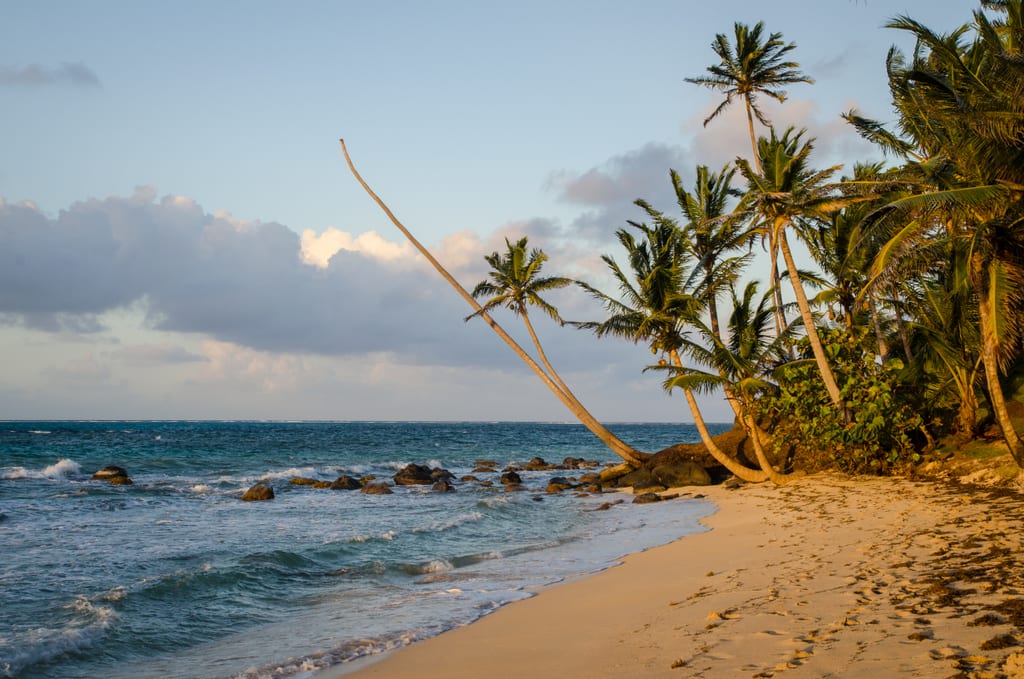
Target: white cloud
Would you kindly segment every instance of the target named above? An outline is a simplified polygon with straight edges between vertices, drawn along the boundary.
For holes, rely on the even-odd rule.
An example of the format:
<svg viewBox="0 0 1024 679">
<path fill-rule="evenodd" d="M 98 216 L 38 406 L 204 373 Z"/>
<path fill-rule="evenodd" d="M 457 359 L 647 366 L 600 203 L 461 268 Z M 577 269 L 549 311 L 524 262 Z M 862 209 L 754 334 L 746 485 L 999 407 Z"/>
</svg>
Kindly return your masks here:
<svg viewBox="0 0 1024 679">
<path fill-rule="evenodd" d="M 328 267 L 331 257 L 341 250 L 361 253 L 376 260 L 387 262 L 396 262 L 412 260 L 416 255 L 412 246 L 408 242 L 396 243 L 388 241 L 374 231 L 365 232 L 356 236 L 332 227 L 318 234 L 310 228 L 302 232 L 301 239 L 301 258 L 303 262 L 323 269 Z"/>
</svg>

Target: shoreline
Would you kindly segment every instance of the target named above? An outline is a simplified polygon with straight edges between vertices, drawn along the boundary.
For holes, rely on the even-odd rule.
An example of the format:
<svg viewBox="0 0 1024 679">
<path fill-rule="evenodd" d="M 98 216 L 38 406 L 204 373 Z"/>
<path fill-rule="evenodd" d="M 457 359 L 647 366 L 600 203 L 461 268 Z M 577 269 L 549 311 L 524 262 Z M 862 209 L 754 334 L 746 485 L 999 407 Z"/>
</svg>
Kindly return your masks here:
<svg viewBox="0 0 1024 679">
<path fill-rule="evenodd" d="M 624 558 L 621 565 L 548 588 L 532 597 L 503 607 L 470 624 L 401 649 L 328 668 L 311 675 L 316 679 L 510 676 L 559 677 L 713 677 L 741 675 L 759 677 L 948 677 L 958 672 L 1024 678 L 1024 530 L 1020 494 L 956 487 L 938 482 L 825 474 L 804 478 L 780 488 L 750 484 L 731 491 L 720 486 L 698 488 L 685 494 L 714 502 L 718 511 L 701 521 L 711 529 Z"/>
</svg>

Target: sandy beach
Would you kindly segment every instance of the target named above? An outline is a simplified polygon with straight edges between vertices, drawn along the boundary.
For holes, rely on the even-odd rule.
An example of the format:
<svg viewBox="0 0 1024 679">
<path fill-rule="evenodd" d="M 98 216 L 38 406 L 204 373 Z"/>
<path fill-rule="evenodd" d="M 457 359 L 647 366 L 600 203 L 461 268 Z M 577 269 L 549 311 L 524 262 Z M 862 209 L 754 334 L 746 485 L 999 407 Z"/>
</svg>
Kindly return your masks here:
<svg viewBox="0 0 1024 679">
<path fill-rule="evenodd" d="M 689 489 L 683 494 L 711 498 L 720 509 L 704 522 L 710 530 L 627 558 L 622 565 L 590 577 L 549 588 L 533 598 L 509 605 L 477 622 L 384 656 L 321 672 L 317 679 L 341 676 L 402 678 L 557 677 L 829 677 L 1024 677 L 1024 584 L 1022 494 L 925 481 L 816 475 L 779 488 L 766 485 Z"/>
</svg>

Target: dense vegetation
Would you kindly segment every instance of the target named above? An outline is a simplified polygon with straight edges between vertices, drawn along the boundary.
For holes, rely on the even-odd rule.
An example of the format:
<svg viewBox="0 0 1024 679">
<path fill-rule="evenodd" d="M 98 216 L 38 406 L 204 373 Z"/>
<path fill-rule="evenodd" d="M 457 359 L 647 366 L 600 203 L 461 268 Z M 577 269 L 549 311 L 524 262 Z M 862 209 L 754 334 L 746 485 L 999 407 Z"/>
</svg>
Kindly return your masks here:
<svg viewBox="0 0 1024 679">
<path fill-rule="evenodd" d="M 678 216 L 663 212 L 641 199 L 645 222 L 630 222 L 616 233 L 626 261 L 603 256 L 618 289 L 609 293 L 579 282 L 605 306 L 606 319 L 574 324 L 602 336 L 618 336 L 647 346 L 660 360 L 649 368 L 664 371 L 664 388 L 683 391 L 707 448 L 717 459 L 744 478 L 786 480 L 782 470 L 796 462 L 804 467 L 832 466 L 851 471 L 890 471 L 914 462 L 941 437 L 974 438 L 995 424 L 1018 465 L 1024 466 L 1024 449 L 1007 403 L 1024 373 L 1021 337 L 1024 307 L 1024 20 L 1021 0 L 984 1 L 970 24 L 940 36 L 907 16 L 894 19 L 888 26 L 914 35 L 917 46 L 909 56 L 891 48 L 885 63 L 897 122 L 892 130 L 854 110 L 843 115 L 861 135 L 879 146 L 893 163 L 856 164 L 848 176 L 837 177 L 842 167 L 816 168 L 813 141 L 803 129 L 775 130 L 757 103 L 760 95 L 786 100 L 785 86 L 812 82 L 789 57 L 795 46 L 758 25 L 735 24 L 733 35 L 718 35 L 712 45 L 720 61 L 689 82 L 722 92 L 724 98 L 705 124 L 734 102 L 745 106 L 753 155 L 716 171 L 698 166 L 693 188 L 685 187 L 676 171 L 669 173 L 678 201 Z M 693 393 L 721 388 L 758 452 L 761 469 L 744 468 L 717 447 L 707 432 Z M 488 257 L 490 264 L 545 260 L 536 249 L 527 257 L 525 239 L 509 244 L 505 258 Z M 750 282 L 754 247 L 761 243 L 769 257 L 768 280 Z M 792 253 L 799 241 L 818 270 L 800 271 Z M 498 294 L 498 289 L 484 285 L 476 293 Z M 552 307 L 533 299 L 548 314 L 558 318 Z M 754 118 L 768 129 L 756 137 Z M 527 319 L 523 303 L 515 311 Z"/>
<path fill-rule="evenodd" d="M 1010 398 L 1024 381 L 1024 0 L 983 0 L 969 23 L 948 34 L 938 34 L 908 17 L 893 18 L 888 27 L 911 34 L 917 42 L 911 55 L 892 48 L 885 59 L 896 123 L 890 128 L 855 110 L 842 116 L 885 154 L 889 163 L 856 163 L 845 176 L 841 166 L 818 168 L 814 161 L 814 140 L 802 129 L 775 130 L 757 101 L 765 95 L 784 103 L 788 86 L 813 83 L 789 57 L 796 47 L 762 25 L 735 24 L 732 36 L 720 33 L 711 45 L 719 61 L 688 81 L 725 95 L 705 124 L 734 102 L 744 105 L 752 154 L 718 170 L 697 166 L 694 186 L 685 187 L 677 171 L 668 173 L 678 202 L 671 215 L 637 199 L 645 221 L 630 222 L 616 234 L 626 260 L 603 256 L 618 289 L 610 293 L 579 281 L 607 310 L 604 320 L 573 323 L 600 336 L 617 336 L 650 348 L 665 389 L 683 391 L 708 452 L 742 479 L 783 483 L 792 468 L 836 467 L 850 471 L 889 472 L 912 464 L 944 437 L 967 441 L 996 428 L 1017 464 L 1024 468 L 1024 445 L 1014 425 L 1014 409 L 1024 409 Z M 635 463 L 645 458 L 595 422 L 551 366 L 528 320 L 530 306 L 561 320 L 540 293 L 569 285 L 568 279 L 539 275 L 546 256 L 522 238 L 486 258 L 493 271 L 470 295 L 424 250 L 431 262 L 574 413 L 619 455 Z M 719 448 L 706 430 L 694 393 L 721 389 L 756 451 L 759 469 L 749 468 Z M 524 353 L 488 314 L 505 306 L 525 322 L 543 367 Z M 751 263 L 761 248 L 768 258 L 767 280 L 754 280 Z M 799 270 L 792 250 L 797 244 L 809 254 L 816 271 Z M 423 247 L 387 212 L 418 248 Z M 757 136 L 755 118 L 766 131 Z M 472 298 L 488 296 L 482 307 Z"/>
</svg>

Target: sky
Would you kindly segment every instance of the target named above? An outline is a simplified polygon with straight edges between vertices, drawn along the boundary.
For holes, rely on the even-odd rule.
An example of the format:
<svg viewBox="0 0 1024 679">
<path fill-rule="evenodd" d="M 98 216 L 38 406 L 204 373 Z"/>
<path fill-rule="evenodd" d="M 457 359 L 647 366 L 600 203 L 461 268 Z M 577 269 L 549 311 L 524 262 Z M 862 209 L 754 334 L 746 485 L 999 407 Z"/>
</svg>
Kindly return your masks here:
<svg viewBox="0 0 1024 679">
<path fill-rule="evenodd" d="M 642 216 L 633 201 L 640 197 L 671 214 L 670 167 L 690 182 L 699 163 L 716 168 L 750 149 L 740 107 L 702 125 L 721 95 L 684 82 L 717 61 L 709 44 L 737 22 L 756 23 L 798 45 L 791 55 L 816 82 L 792 86 L 786 103 L 763 105 L 774 125 L 806 127 L 817 140 L 814 160 L 820 167 L 881 158 L 839 118 L 852 107 L 885 121 L 892 118 L 883 66 L 889 46 L 912 47 L 906 36 L 883 25 L 905 14 L 942 33 L 969 21 L 978 4 L 964 0 L 668 1 L 543 0 L 500 3 L 472 1 L 194 2 L 0 0 L 0 358 L 0 419 L 571 420 L 571 415 L 479 320 L 464 322 L 471 309 L 426 265 L 350 176 L 337 141 L 343 137 L 362 176 L 468 289 L 487 275 L 483 257 L 523 234 L 550 256 L 544 272 L 606 283 L 601 254 L 617 255 L 614 232 Z M 681 395 L 664 393 L 646 348 L 537 320 L 550 360 L 597 418 L 611 422 L 692 422 Z M 594 320 L 602 313 L 583 292 L 572 288 L 552 297 L 568 320 Z M 732 420 L 723 399 L 710 394 L 702 401 L 708 421 Z M 527 343 L 515 317 L 498 313 L 497 320 Z"/>
</svg>

